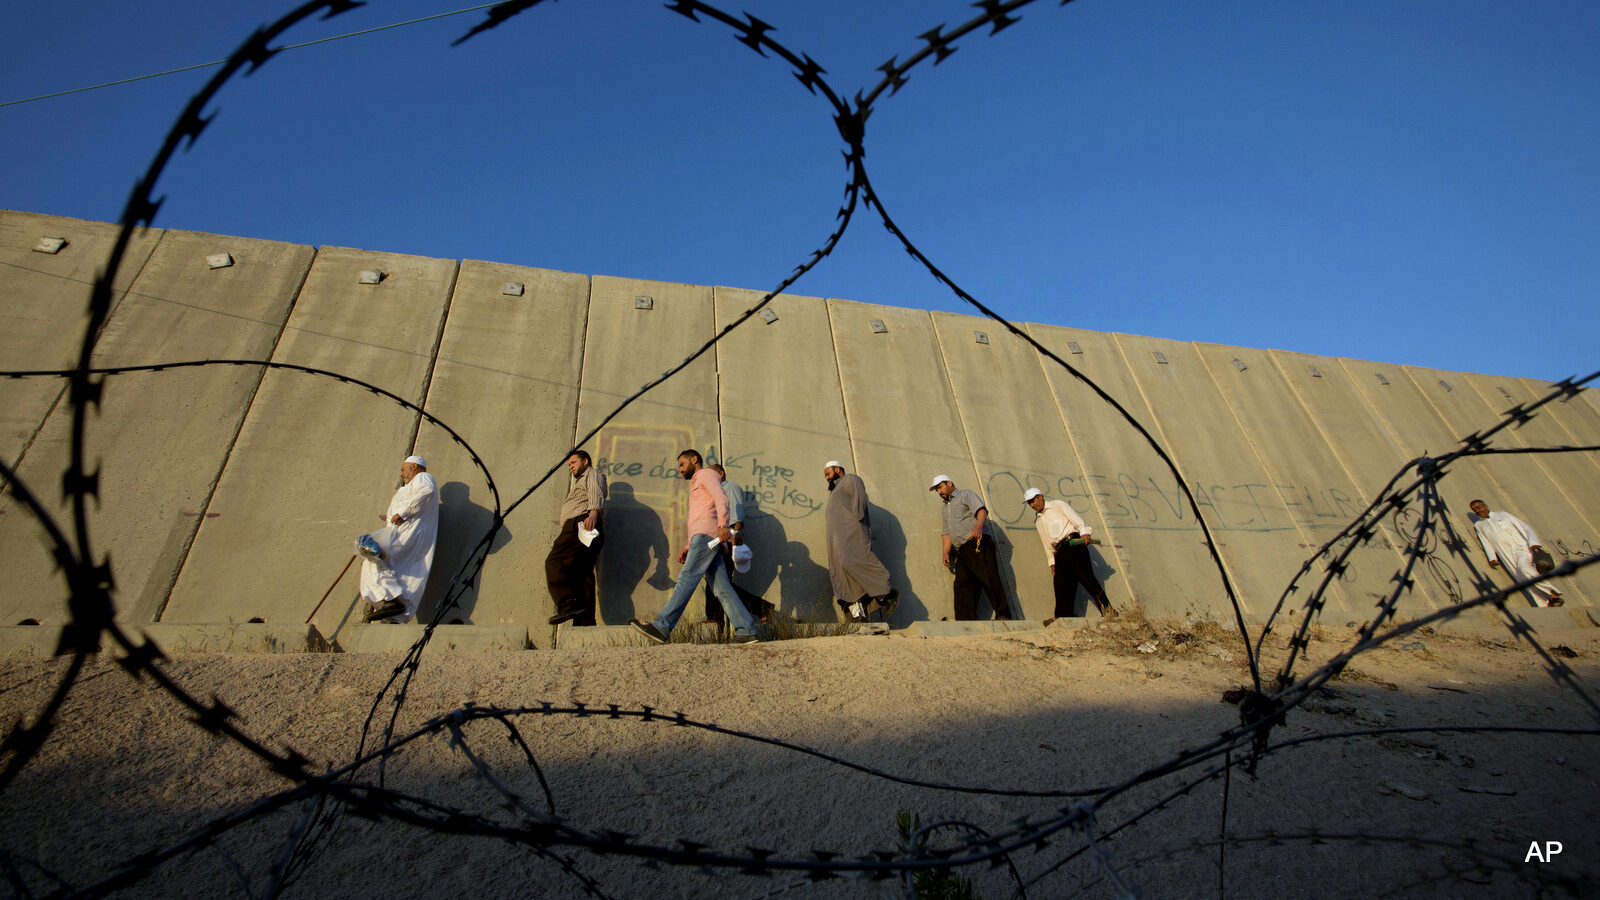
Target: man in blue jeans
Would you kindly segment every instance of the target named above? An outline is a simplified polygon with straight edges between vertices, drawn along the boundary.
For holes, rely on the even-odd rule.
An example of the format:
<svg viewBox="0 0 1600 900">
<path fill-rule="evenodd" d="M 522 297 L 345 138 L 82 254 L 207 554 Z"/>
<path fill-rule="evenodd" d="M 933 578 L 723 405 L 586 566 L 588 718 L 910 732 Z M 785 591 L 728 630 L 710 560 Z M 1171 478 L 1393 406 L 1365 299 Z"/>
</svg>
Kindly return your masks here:
<svg viewBox="0 0 1600 900">
<path fill-rule="evenodd" d="M 754 643 L 759 641 L 754 620 L 735 594 L 728 575 L 727 561 L 718 548 L 722 542 L 731 542 L 728 501 L 720 479 L 714 471 L 703 467 L 701 455 L 690 448 L 679 455 L 677 464 L 680 475 L 691 482 L 687 529 L 689 540 L 677 558 L 683 566 L 670 599 L 652 624 L 631 619 L 630 624 L 657 645 L 665 643 L 702 579 L 709 577 L 712 589 L 733 628 L 730 643 Z"/>
</svg>

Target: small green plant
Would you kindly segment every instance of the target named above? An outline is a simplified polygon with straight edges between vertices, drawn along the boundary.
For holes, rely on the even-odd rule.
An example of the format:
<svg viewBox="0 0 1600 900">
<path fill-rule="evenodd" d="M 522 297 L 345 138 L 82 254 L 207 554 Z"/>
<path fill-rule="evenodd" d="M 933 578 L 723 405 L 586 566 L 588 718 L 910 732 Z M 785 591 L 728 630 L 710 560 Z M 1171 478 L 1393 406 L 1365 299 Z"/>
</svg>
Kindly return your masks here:
<svg viewBox="0 0 1600 900">
<path fill-rule="evenodd" d="M 981 900 L 975 893 L 970 879 L 957 875 L 947 868 L 937 867 L 917 871 L 913 876 L 912 884 L 913 896 L 919 900 Z M 902 809 L 897 815 L 897 828 L 902 852 L 910 856 L 916 856 L 926 850 L 928 834 L 919 834 L 922 828 L 919 815 Z"/>
</svg>

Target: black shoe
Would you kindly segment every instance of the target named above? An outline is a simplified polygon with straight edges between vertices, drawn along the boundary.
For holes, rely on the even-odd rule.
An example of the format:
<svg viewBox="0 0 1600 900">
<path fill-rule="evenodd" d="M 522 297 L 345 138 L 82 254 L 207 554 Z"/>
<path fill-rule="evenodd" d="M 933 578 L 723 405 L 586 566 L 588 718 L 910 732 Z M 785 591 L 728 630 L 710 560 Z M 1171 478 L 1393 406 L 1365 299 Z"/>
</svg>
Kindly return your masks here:
<svg viewBox="0 0 1600 900">
<path fill-rule="evenodd" d="M 899 599 L 899 590 L 892 588 L 888 593 L 879 599 L 882 611 L 882 622 L 888 623 L 898 605 Z"/>
<path fill-rule="evenodd" d="M 548 618 L 548 624 L 555 626 L 577 619 L 579 615 L 577 612 L 560 612 Z"/>
<path fill-rule="evenodd" d="M 398 600 L 388 600 L 369 609 L 364 617 L 364 622 L 371 623 L 387 619 L 404 613 L 406 609 L 405 605 Z"/>
<path fill-rule="evenodd" d="M 761 643 L 761 638 L 755 634 L 734 634 L 729 637 L 728 643 L 733 644 L 746 644 Z"/>
<path fill-rule="evenodd" d="M 654 644 L 665 644 L 668 640 L 667 636 L 663 634 L 651 623 L 642 622 L 636 619 L 632 619 L 629 624 L 646 637 Z"/>
</svg>

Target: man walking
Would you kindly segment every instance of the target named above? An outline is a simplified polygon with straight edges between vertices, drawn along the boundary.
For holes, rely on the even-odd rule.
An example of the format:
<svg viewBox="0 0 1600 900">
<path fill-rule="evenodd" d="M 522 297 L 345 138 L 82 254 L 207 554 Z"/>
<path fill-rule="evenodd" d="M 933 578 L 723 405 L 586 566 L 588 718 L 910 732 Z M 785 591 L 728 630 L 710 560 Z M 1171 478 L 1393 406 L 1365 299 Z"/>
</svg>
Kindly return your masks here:
<svg viewBox="0 0 1600 900">
<path fill-rule="evenodd" d="M 1483 500 L 1477 498 L 1468 505 L 1475 517 L 1473 525 L 1491 567 L 1501 568 L 1516 581 L 1535 577 L 1539 574 L 1532 560 L 1532 549 L 1543 550 L 1540 540 L 1531 527 L 1512 514 L 1502 511 L 1491 512 Z M 1542 582 L 1527 588 L 1528 595 L 1534 606 L 1559 607 L 1565 605 L 1562 597 L 1549 582 Z"/>
<path fill-rule="evenodd" d="M 583 450 L 575 450 L 567 460 L 570 475 L 568 492 L 558 512 L 561 527 L 545 562 L 547 587 L 554 603 L 555 614 L 548 619 L 550 625 L 558 625 L 569 621 L 580 626 L 596 625 L 596 601 L 594 567 L 605 538 L 598 530 L 606 492 L 605 478 L 592 466 L 590 454 Z M 580 530 L 593 536 L 586 545 Z"/>
<path fill-rule="evenodd" d="M 747 571 L 750 564 L 746 555 L 742 570 L 736 565 L 735 548 L 747 546 L 744 528 L 745 504 L 745 493 L 738 484 L 727 479 L 725 468 L 718 463 L 705 467 L 716 473 L 721 483 L 728 502 L 728 524 L 733 537 L 731 541 L 719 544 L 717 549 L 722 555 L 730 573 L 730 582 L 740 600 L 755 619 L 761 621 L 765 619 L 768 605 L 763 598 L 745 589 L 731 580 L 731 575 L 738 571 Z M 712 586 L 708 583 L 704 587 L 707 620 L 721 627 L 725 620 L 720 604 L 713 602 Z"/>
<path fill-rule="evenodd" d="M 1009 602 L 1000 576 L 996 548 L 987 527 L 987 510 L 981 497 L 974 491 L 956 488 L 948 475 L 941 474 L 934 478 L 928 490 L 937 492 L 943 502 L 942 564 L 954 571 L 954 611 L 956 620 L 975 620 L 979 588 L 989 597 L 997 620 L 1010 620 Z"/>
<path fill-rule="evenodd" d="M 828 570 L 833 594 L 851 622 L 865 622 L 872 618 L 887 622 L 898 600 L 898 592 L 891 587 L 889 573 L 871 549 L 871 533 L 866 490 L 860 476 L 846 473 L 841 461 L 826 462 L 823 474 L 828 483 L 829 495 L 825 510 Z"/>
<path fill-rule="evenodd" d="M 1052 573 L 1055 603 L 1053 616 L 1042 623 L 1047 627 L 1057 618 L 1073 616 L 1078 585 L 1082 585 L 1101 614 L 1107 618 L 1116 615 L 1099 580 L 1094 575 L 1088 549 L 1092 530 L 1067 502 L 1059 500 L 1046 500 L 1038 488 L 1029 488 L 1024 495 L 1024 500 L 1036 514 L 1035 525 L 1044 547 Z"/>
<path fill-rule="evenodd" d="M 363 559 L 360 578 L 360 593 L 367 606 L 364 621 L 402 623 L 414 617 L 427 582 L 436 543 L 439 502 L 437 486 L 433 477 L 426 472 L 426 462 L 421 456 L 408 456 L 399 467 L 401 484 L 381 518 L 387 526 L 372 534 L 385 552 L 383 562 Z"/>
<path fill-rule="evenodd" d="M 702 466 L 702 456 L 690 448 L 679 454 L 677 465 L 680 476 L 691 482 L 687 527 L 688 541 L 677 557 L 683 567 L 668 602 L 652 624 L 631 619 L 630 624 L 656 644 L 665 644 L 702 578 L 709 578 L 716 596 L 733 627 L 730 643 L 753 643 L 758 641 L 753 619 L 734 593 L 728 575 L 728 565 L 713 543 L 732 542 L 732 533 L 728 525 L 728 504 L 720 480 L 714 472 Z"/>
</svg>

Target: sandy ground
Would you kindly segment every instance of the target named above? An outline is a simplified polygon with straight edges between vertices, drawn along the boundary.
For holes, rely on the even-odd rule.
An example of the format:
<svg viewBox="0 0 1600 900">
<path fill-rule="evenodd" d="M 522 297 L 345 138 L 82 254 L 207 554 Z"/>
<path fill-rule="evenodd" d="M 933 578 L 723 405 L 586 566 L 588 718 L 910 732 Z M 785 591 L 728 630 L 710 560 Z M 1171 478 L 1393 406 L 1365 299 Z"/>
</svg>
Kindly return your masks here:
<svg viewBox="0 0 1600 900">
<path fill-rule="evenodd" d="M 1215 627 L 1135 622 L 964 638 L 857 635 L 734 646 L 693 646 L 425 656 L 399 718 L 398 735 L 464 704 L 649 707 L 818 750 L 896 776 L 954 785 L 1045 792 L 1111 786 L 1237 725 L 1238 709 L 1220 697 L 1249 680 L 1237 639 Z M 1422 733 L 1323 740 L 1277 750 L 1260 760 L 1255 778 L 1235 767 L 1227 780 L 1226 854 L 1220 857 L 1224 782 L 1216 776 L 1112 833 L 1206 771 L 1209 763 L 1141 785 L 1103 803 L 1095 813 L 1096 850 L 1071 828 L 1009 856 L 1013 866 L 963 868 L 982 898 L 1016 897 L 1019 877 L 1029 897 L 1118 896 L 1114 877 L 1148 897 L 1232 896 L 1562 896 L 1600 893 L 1600 739 L 1592 736 Z M 1056 816 L 1073 798 L 999 796 L 907 785 L 784 748 L 655 720 L 529 714 L 510 718 L 538 762 L 562 822 L 591 834 L 623 832 L 638 842 L 677 847 L 684 840 L 735 856 L 754 846 L 794 859 L 819 850 L 849 856 L 899 853 L 896 813 L 911 810 L 925 822 L 956 820 L 996 833 Z M 247 752 L 192 725 L 171 698 L 128 676 L 108 655 L 92 661 L 61 712 L 45 748 L 0 795 L 1 884 L 20 897 L 89 886 L 128 863 L 291 786 Z M 1531 650 L 1503 636 L 1429 633 L 1367 654 L 1272 734 L 1273 742 L 1362 728 L 1441 725 L 1600 726 L 1578 694 L 1553 682 Z M 486 896 L 584 896 L 585 884 L 542 850 L 501 838 L 446 834 L 409 824 L 344 815 L 307 843 L 315 851 L 287 886 L 289 896 L 414 896 L 444 891 Z M 398 661 L 387 656 L 333 655 L 176 657 L 166 668 L 195 695 L 227 699 L 249 734 L 271 747 L 294 747 L 322 768 L 350 762 L 371 704 Z M 467 724 L 464 747 L 439 734 L 411 743 L 387 761 L 386 786 L 514 827 L 523 820 L 471 762 L 480 758 L 498 783 L 541 811 L 546 803 L 537 776 L 498 719 Z M 562 846 L 551 848 L 604 897 L 904 897 L 898 882 L 699 870 Z M 120 894 L 138 896 L 261 896 L 305 809 L 295 803 L 229 829 L 209 845 L 157 866 Z M 66 667 L 62 659 L 0 658 L 0 715 L 31 721 Z M 1600 628 L 1542 633 L 1593 695 L 1600 696 Z M 1310 645 L 1311 663 L 1327 661 L 1350 637 L 1330 630 Z M 968 844 L 975 832 L 951 827 L 933 835 L 934 848 Z M 1525 861 L 1533 841 L 1563 844 L 1551 862 Z M 1268 652 L 1267 672 L 1283 657 L 1281 643 Z"/>
</svg>

